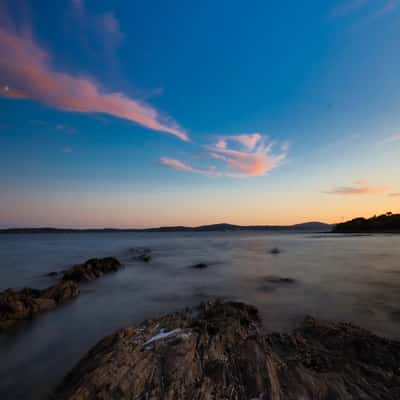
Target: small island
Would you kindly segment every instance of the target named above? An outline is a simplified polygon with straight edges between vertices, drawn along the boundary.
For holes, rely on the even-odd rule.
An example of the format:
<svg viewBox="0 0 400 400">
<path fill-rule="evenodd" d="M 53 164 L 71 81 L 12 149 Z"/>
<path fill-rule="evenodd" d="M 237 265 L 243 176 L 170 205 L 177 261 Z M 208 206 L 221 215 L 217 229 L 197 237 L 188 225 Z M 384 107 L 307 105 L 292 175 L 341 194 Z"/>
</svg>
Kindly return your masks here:
<svg viewBox="0 0 400 400">
<path fill-rule="evenodd" d="M 400 214 L 394 214 L 390 212 L 378 216 L 374 216 L 370 218 L 356 218 L 346 222 L 340 223 L 335 226 L 332 231 L 334 233 L 400 233 Z"/>
</svg>

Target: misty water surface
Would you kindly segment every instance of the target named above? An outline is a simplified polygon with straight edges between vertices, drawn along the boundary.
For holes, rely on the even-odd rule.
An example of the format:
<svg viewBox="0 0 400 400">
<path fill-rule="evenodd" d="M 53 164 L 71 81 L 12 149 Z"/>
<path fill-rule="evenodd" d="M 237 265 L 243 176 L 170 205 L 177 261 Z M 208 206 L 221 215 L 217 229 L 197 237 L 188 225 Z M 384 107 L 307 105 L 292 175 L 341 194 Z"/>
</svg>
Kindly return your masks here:
<svg viewBox="0 0 400 400">
<path fill-rule="evenodd" d="M 307 315 L 325 319 L 350 321 L 379 334 L 400 339 L 400 236 L 389 235 L 355 236 L 235 232 L 197 233 L 105 233 L 0 235 L 0 290 L 10 287 L 45 287 L 54 283 L 57 279 L 42 276 L 48 272 L 60 270 L 91 257 L 114 255 L 125 264 L 125 269 L 81 286 L 81 295 L 75 300 L 53 311 L 41 315 L 18 329 L 0 335 L 0 399 L 40 399 L 51 390 L 90 347 L 103 337 L 119 328 L 168 312 L 195 305 L 204 300 L 215 297 L 245 301 L 259 307 L 266 330 L 289 331 Z M 147 247 L 152 249 L 152 260 L 149 264 L 134 260 L 130 248 Z M 270 276 L 290 277 L 297 281 L 293 284 L 269 283 L 265 278 Z M 202 270 L 193 269 L 188 266 L 200 262 L 209 263 L 209 268 Z M 283 251 L 278 255 L 271 255 L 268 250 L 277 246 Z"/>
</svg>

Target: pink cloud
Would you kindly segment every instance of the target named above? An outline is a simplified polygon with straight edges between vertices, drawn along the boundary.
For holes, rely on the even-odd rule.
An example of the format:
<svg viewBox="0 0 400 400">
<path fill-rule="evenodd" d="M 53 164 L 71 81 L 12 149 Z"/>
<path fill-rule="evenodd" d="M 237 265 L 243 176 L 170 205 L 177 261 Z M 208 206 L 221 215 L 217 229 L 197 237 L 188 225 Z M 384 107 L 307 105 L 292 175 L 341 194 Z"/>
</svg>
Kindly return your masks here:
<svg viewBox="0 0 400 400">
<path fill-rule="evenodd" d="M 208 156 L 214 159 L 220 160 L 229 168 L 221 173 L 224 175 L 241 177 L 262 176 L 280 164 L 285 159 L 288 146 L 287 143 L 281 146 L 282 152 L 278 154 L 274 154 L 272 150 L 274 143 L 266 144 L 267 137 L 257 133 L 251 134 L 230 135 L 219 138 L 216 144 L 206 147 L 209 151 Z M 242 150 L 228 148 L 228 143 L 238 143 L 242 146 Z"/>
<path fill-rule="evenodd" d="M 367 181 L 363 180 L 359 180 L 361 181 L 354 182 L 352 185 L 346 186 L 337 187 L 329 191 L 323 192 L 327 194 L 342 195 L 363 195 L 378 194 L 382 194 L 386 192 L 388 188 L 386 187 L 381 187 L 373 186 L 369 185 Z"/>
<path fill-rule="evenodd" d="M 122 93 L 114 92 L 107 92 L 101 89 L 98 84 L 89 78 L 81 76 L 74 76 L 64 72 L 56 71 L 50 64 L 50 56 L 34 42 L 30 35 L 23 36 L 6 31 L 0 28 L 0 53 L 7 56 L 0 57 L 0 96 L 10 98 L 29 99 L 38 101 L 51 107 L 72 112 L 108 114 L 118 118 L 129 120 L 152 130 L 168 133 L 186 141 L 188 140 L 188 136 L 177 124 L 160 114 L 156 109 L 145 103 L 128 97 Z"/>
<path fill-rule="evenodd" d="M 254 133 L 252 134 L 245 134 L 225 136 L 221 136 L 215 146 L 220 149 L 224 149 L 226 148 L 229 141 L 232 142 L 236 142 L 240 144 L 246 149 L 250 151 L 253 150 L 262 137 L 259 133 Z"/>
<path fill-rule="evenodd" d="M 181 171 L 196 173 L 208 175 L 216 175 L 216 171 L 215 168 L 211 167 L 204 169 L 198 168 L 194 168 L 178 160 L 165 157 L 160 158 L 160 163 L 165 166 L 176 170 Z"/>
<path fill-rule="evenodd" d="M 161 160 L 162 164 L 168 167 L 189 172 L 204 173 L 216 176 L 225 176 L 241 178 L 246 177 L 262 176 L 279 165 L 286 158 L 286 152 L 282 152 L 278 154 L 273 154 L 273 143 L 265 144 L 265 139 L 259 134 L 247 135 L 228 136 L 221 138 L 213 145 L 205 146 L 207 150 L 206 154 L 207 158 L 215 160 L 223 165 L 219 169 L 214 166 L 207 168 L 194 168 L 177 160 L 165 158 Z M 240 150 L 232 149 L 228 148 L 228 142 L 236 142 L 241 143 L 244 149 Z"/>
<path fill-rule="evenodd" d="M 227 143 L 225 139 L 219 139 L 217 143 L 215 144 L 216 148 L 221 149 L 225 149 L 227 147 Z"/>
</svg>

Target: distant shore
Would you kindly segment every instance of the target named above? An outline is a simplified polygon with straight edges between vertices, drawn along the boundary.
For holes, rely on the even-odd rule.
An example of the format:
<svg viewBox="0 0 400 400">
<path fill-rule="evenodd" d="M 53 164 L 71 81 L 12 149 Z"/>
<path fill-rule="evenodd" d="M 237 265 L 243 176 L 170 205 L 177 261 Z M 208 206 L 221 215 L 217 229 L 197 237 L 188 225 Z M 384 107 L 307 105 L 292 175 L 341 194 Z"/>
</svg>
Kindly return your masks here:
<svg viewBox="0 0 400 400">
<path fill-rule="evenodd" d="M 101 233 L 124 232 L 203 232 L 218 231 L 222 232 L 227 231 L 291 231 L 314 232 L 328 232 L 332 230 L 333 225 L 317 222 L 308 222 L 304 223 L 291 225 L 251 225 L 247 226 L 228 224 L 224 223 L 220 224 L 206 225 L 196 227 L 176 226 L 170 226 L 151 228 L 130 228 L 126 229 L 110 228 L 79 229 L 69 228 L 55 228 L 51 227 L 29 228 L 14 228 L 0 229 L 0 234 L 39 233 Z"/>
<path fill-rule="evenodd" d="M 370 218 L 357 218 L 335 225 L 332 230 L 332 233 L 354 234 L 363 233 L 367 234 L 370 233 L 395 234 L 400 234 L 400 214 L 394 214 L 389 212 L 378 216 L 374 216 Z"/>
</svg>

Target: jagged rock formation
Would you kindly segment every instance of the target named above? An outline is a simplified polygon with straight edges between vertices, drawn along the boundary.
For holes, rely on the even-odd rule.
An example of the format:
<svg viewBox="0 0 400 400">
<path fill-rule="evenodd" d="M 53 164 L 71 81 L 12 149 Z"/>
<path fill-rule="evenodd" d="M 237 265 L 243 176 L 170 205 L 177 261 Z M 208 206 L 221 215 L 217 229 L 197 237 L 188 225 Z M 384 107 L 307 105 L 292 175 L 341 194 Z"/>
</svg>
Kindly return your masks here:
<svg viewBox="0 0 400 400">
<path fill-rule="evenodd" d="M 10 289 L 0 293 L 0 331 L 13 325 L 22 320 L 30 319 L 37 313 L 51 309 L 62 303 L 79 295 L 80 292 L 79 287 L 75 282 L 69 281 L 64 281 L 43 290 L 39 290 L 27 288 L 17 291 Z"/>
<path fill-rule="evenodd" d="M 122 265 L 116 258 L 112 257 L 108 257 L 99 259 L 96 258 L 88 260 L 82 264 L 75 265 L 64 272 L 62 279 L 65 280 L 71 280 L 77 282 L 86 282 L 91 281 L 107 273 L 114 272 L 120 269 Z"/>
<path fill-rule="evenodd" d="M 225 399 L 246 400 L 264 399 L 277 400 L 332 400 L 336 399 L 391 400 L 400 399 L 400 343 L 381 338 L 349 324 L 335 324 L 319 322 L 308 317 L 301 326 L 291 334 L 263 334 L 257 308 L 240 303 L 210 302 L 195 309 L 169 315 L 121 330 L 99 342 L 78 364 L 68 375 L 52 396 L 56 400 L 116 399 L 159 400 L 221 400 Z"/>
</svg>

